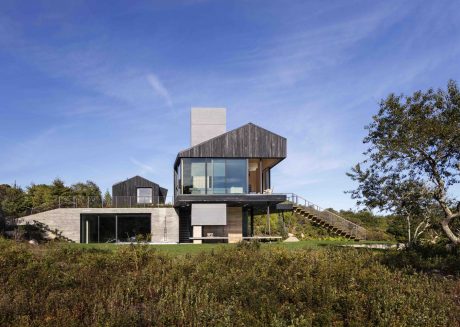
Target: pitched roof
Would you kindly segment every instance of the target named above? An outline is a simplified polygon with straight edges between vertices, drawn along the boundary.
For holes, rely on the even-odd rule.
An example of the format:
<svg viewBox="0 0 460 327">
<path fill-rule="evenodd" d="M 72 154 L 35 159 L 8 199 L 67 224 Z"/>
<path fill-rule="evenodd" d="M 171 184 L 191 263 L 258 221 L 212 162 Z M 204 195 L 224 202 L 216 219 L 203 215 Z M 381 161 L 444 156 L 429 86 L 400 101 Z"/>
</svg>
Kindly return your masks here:
<svg viewBox="0 0 460 327">
<path fill-rule="evenodd" d="M 140 180 L 144 182 L 145 183 L 158 185 L 158 184 L 151 181 L 145 178 L 138 175 L 137 175 L 130 178 L 128 178 L 122 181 L 116 183 L 111 186 L 114 186 L 123 183 L 125 183 L 134 179 Z"/>
<path fill-rule="evenodd" d="M 275 158 L 284 159 L 287 154 L 287 139 L 254 124 L 249 123 L 238 128 L 215 137 L 189 148 L 179 152 L 177 156 L 176 163 L 178 158 L 191 157 L 243 158 Z"/>
</svg>

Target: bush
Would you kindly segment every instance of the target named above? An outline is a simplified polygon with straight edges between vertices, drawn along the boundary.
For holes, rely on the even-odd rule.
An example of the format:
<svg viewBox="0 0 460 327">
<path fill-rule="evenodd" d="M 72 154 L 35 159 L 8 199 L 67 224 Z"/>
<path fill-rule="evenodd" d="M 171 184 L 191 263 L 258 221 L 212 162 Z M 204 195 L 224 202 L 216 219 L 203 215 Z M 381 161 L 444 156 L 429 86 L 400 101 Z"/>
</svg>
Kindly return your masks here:
<svg viewBox="0 0 460 327">
<path fill-rule="evenodd" d="M 446 244 L 427 245 L 419 244 L 405 251 L 386 252 L 382 262 L 390 267 L 398 269 L 405 269 L 412 272 L 419 272 L 434 273 L 444 275 L 453 275 L 460 276 L 460 249 L 457 247 L 450 250 L 446 249 Z"/>
<path fill-rule="evenodd" d="M 382 253 L 367 250 L 347 249 L 329 249 L 289 251 L 275 247 L 260 248 L 254 243 L 243 243 L 236 247 L 224 247 L 214 252 L 175 257 L 159 253 L 145 245 L 120 246 L 113 251 L 91 249 L 53 244 L 36 247 L 0 240 L 0 326 L 29 325 L 56 325 L 70 326 L 93 325 L 116 326 L 148 325 L 167 326 L 175 325 L 290 326 L 294 325 L 313 326 L 372 326 L 379 325 L 406 326 L 413 325 L 436 326 L 452 326 L 460 324 L 457 281 L 441 278 L 433 278 L 423 273 L 413 275 L 404 269 L 391 269 L 381 263 Z"/>
</svg>

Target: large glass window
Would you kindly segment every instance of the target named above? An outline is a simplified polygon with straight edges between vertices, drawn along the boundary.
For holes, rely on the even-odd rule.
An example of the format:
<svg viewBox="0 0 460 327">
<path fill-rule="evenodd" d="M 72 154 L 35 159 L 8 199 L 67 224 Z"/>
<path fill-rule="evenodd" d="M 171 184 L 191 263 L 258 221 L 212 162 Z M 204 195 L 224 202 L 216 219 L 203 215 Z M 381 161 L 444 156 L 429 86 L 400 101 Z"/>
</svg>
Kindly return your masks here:
<svg viewBox="0 0 460 327">
<path fill-rule="evenodd" d="M 226 187 L 227 193 L 236 194 L 241 194 L 247 192 L 247 177 L 248 173 L 247 166 L 247 160 L 226 160 Z"/>
<path fill-rule="evenodd" d="M 183 174 L 183 194 L 206 194 L 206 159 L 184 159 Z"/>
<path fill-rule="evenodd" d="M 137 203 L 140 204 L 151 204 L 152 202 L 153 193 L 152 192 L 152 188 L 137 188 Z"/>
<path fill-rule="evenodd" d="M 150 240 L 151 226 L 151 214 L 104 214 L 100 215 L 90 214 L 81 215 L 81 243 L 104 243 L 127 242 L 135 242 L 138 238 L 148 241 Z"/>
<path fill-rule="evenodd" d="M 211 192 L 207 192 L 209 193 L 216 194 L 225 194 L 226 192 L 226 163 L 225 159 L 213 159 L 212 162 L 212 187 Z"/>
<path fill-rule="evenodd" d="M 215 159 L 193 158 L 186 158 L 182 160 L 182 168 L 183 172 L 182 181 L 183 181 L 182 190 L 182 194 L 242 194 L 247 193 L 247 181 L 248 171 L 246 159 Z"/>
</svg>

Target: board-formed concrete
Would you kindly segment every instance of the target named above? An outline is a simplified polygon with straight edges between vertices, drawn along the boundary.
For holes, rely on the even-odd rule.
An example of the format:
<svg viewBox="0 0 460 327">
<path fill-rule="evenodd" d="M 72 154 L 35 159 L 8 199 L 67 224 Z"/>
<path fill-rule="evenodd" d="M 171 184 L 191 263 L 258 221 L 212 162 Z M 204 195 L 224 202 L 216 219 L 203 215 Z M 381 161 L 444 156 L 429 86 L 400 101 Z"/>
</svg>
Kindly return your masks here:
<svg viewBox="0 0 460 327">
<path fill-rule="evenodd" d="M 33 224 L 35 220 L 46 225 L 52 230 L 58 230 L 64 236 L 78 243 L 80 242 L 80 219 L 82 214 L 151 214 L 151 230 L 153 243 L 179 243 L 179 218 L 175 208 L 60 208 L 24 217 L 20 219 L 20 224 Z"/>
</svg>

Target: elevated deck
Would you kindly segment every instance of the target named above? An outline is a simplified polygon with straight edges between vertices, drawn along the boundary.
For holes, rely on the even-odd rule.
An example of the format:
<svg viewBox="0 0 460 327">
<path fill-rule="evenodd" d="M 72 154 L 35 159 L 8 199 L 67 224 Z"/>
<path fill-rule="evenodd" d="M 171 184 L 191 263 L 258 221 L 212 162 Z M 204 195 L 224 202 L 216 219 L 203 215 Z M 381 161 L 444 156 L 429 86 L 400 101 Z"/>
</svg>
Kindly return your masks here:
<svg viewBox="0 0 460 327">
<path fill-rule="evenodd" d="M 174 205 L 175 207 L 182 206 L 186 206 L 192 203 L 226 203 L 230 206 L 234 205 L 267 206 L 267 204 L 274 205 L 286 201 L 287 197 L 286 194 L 225 194 L 219 195 L 215 194 L 211 195 L 203 195 L 186 194 L 182 195 L 177 195 L 175 199 Z"/>
</svg>

